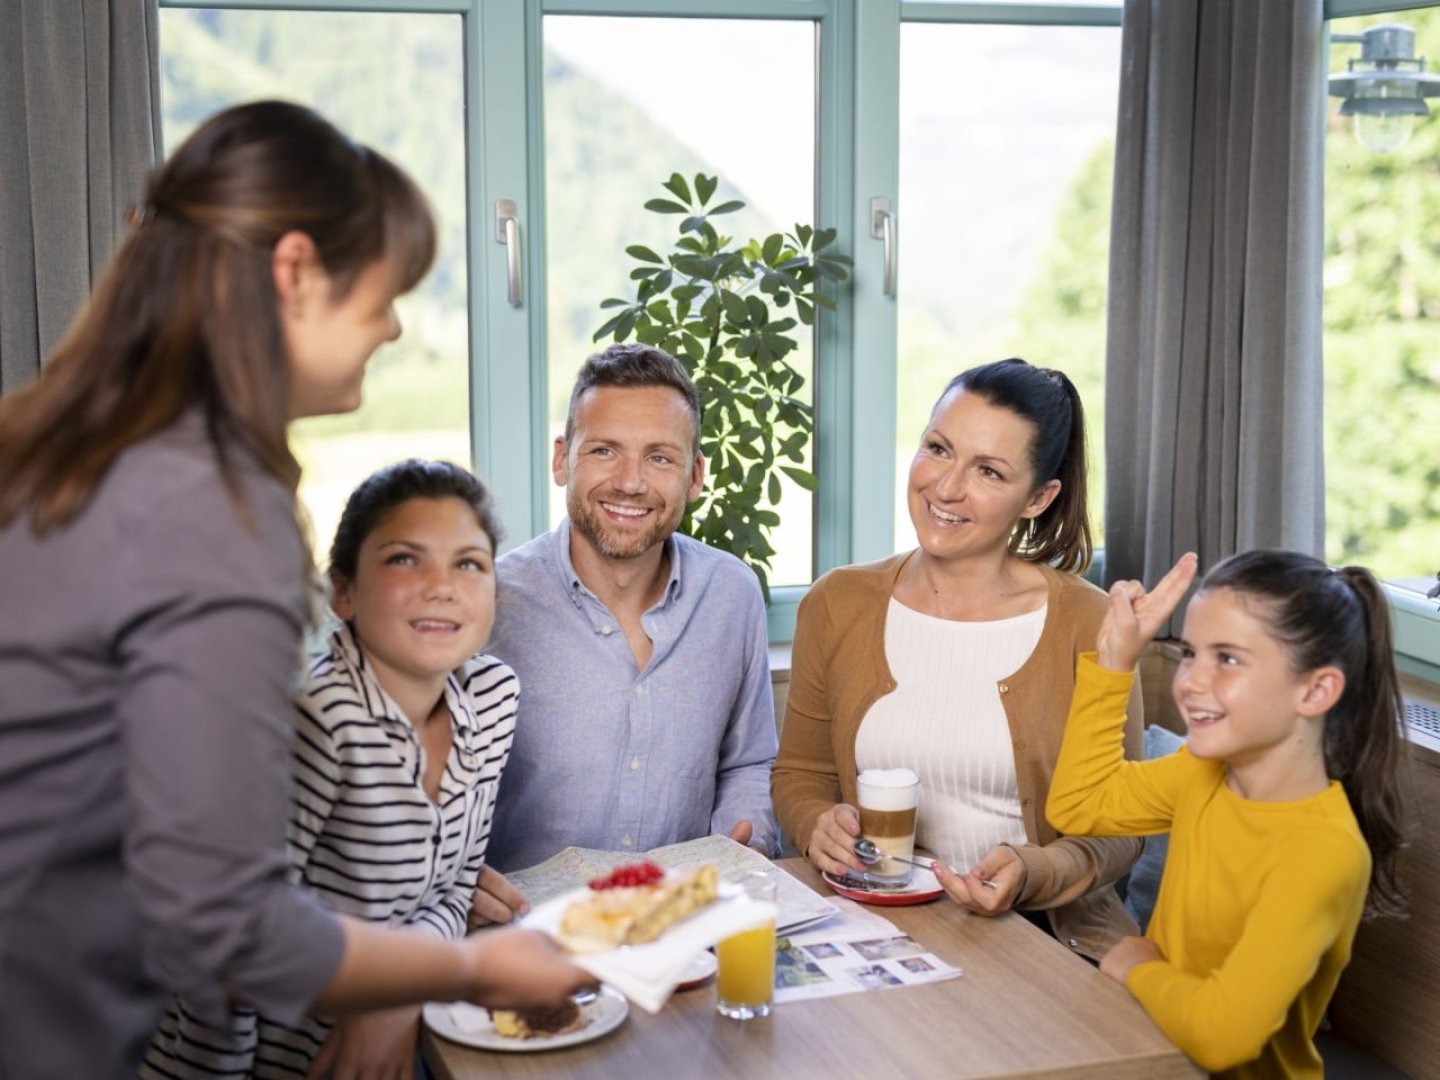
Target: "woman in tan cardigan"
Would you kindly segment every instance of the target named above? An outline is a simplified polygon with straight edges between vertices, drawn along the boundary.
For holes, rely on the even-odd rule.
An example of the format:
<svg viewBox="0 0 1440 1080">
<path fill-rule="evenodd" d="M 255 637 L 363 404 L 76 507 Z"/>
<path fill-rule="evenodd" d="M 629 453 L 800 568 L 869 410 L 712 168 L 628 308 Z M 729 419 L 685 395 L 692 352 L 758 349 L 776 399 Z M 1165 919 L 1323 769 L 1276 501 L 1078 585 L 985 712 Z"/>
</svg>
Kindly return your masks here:
<svg viewBox="0 0 1440 1080">
<path fill-rule="evenodd" d="M 937 857 L 936 875 L 953 901 L 981 915 L 997 915 L 1013 909 L 1041 912 L 1058 939 L 1096 960 L 1120 937 L 1137 932 L 1111 886 L 1136 861 L 1139 840 L 1060 837 L 1044 818 L 1043 810 L 1068 711 L 1077 653 L 1091 648 L 1107 604 L 1103 593 L 1075 575 L 1090 559 L 1083 414 L 1078 394 L 1065 375 L 1012 359 L 970 369 L 953 380 L 937 403 L 910 470 L 907 502 L 919 543 L 915 550 L 877 563 L 834 570 L 817 581 L 800 606 L 794 642 L 790 695 L 771 791 L 782 826 L 814 866 L 835 874 L 863 868 L 851 850 L 859 831 L 855 777 L 864 768 L 910 767 L 922 778 L 916 843 Z M 1141 719 L 1138 686 L 1131 700 L 1126 752 L 1139 756 Z"/>
</svg>

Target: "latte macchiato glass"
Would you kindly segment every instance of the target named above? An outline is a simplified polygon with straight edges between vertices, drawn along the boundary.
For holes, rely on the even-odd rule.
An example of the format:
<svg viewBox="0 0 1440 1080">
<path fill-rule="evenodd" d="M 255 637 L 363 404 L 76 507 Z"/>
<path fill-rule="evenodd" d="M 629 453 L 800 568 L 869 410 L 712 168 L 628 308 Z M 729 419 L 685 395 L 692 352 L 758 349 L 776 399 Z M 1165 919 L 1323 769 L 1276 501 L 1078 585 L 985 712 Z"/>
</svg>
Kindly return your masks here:
<svg viewBox="0 0 1440 1080">
<path fill-rule="evenodd" d="M 917 773 L 907 768 L 869 769 L 860 772 L 857 780 L 861 835 L 872 842 L 883 855 L 913 858 L 920 785 Z M 909 877 L 912 868 L 889 858 L 883 858 L 867 869 L 870 875 L 889 880 L 903 880 Z"/>
</svg>

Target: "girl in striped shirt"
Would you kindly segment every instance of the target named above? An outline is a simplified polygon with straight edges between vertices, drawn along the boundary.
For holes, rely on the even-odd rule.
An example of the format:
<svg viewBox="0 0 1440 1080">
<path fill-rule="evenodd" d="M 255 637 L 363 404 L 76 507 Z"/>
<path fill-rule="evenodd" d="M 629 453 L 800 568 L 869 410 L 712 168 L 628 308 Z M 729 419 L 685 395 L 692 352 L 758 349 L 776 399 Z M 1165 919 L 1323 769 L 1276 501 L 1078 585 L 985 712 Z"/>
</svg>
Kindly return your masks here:
<svg viewBox="0 0 1440 1080">
<path fill-rule="evenodd" d="M 509 667 L 477 652 L 489 638 L 495 606 L 494 552 L 501 533 L 487 490 L 470 472 L 448 463 L 410 460 L 383 469 L 359 485 L 347 502 L 330 554 L 333 611 L 343 620 L 298 696 L 288 846 L 292 877 L 345 914 L 448 939 L 463 936 L 482 868 L 497 788 L 511 745 L 519 684 Z M 349 1075 L 362 1066 L 368 1075 L 411 1077 L 416 1055 L 419 1008 L 412 1006 L 332 1019 L 313 1016 L 295 1029 L 237 1008 L 232 1031 L 218 1032 L 199 1023 L 178 1001 L 164 1020 L 140 1073 L 144 1077 Z"/>
</svg>

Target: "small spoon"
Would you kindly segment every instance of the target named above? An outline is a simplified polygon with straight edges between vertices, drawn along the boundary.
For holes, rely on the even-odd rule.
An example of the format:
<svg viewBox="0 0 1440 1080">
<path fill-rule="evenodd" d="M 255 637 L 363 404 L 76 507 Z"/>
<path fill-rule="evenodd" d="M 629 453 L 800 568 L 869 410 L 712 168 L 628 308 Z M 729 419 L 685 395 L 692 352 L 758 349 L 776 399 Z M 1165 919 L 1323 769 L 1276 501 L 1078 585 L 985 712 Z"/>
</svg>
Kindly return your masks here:
<svg viewBox="0 0 1440 1080">
<path fill-rule="evenodd" d="M 888 855 L 880 851 L 872 841 L 863 837 L 856 840 L 853 847 L 854 853 L 866 866 L 870 866 L 882 859 L 889 859 L 925 869 L 932 869 L 932 863 L 894 855 Z M 996 884 L 989 880 L 982 880 L 982 886 L 993 890 L 997 888 Z"/>
<path fill-rule="evenodd" d="M 883 859 L 888 859 L 925 869 L 931 869 L 931 862 L 887 854 L 880 851 L 872 841 L 862 837 L 855 841 L 853 849 L 855 854 L 867 867 Z"/>
</svg>

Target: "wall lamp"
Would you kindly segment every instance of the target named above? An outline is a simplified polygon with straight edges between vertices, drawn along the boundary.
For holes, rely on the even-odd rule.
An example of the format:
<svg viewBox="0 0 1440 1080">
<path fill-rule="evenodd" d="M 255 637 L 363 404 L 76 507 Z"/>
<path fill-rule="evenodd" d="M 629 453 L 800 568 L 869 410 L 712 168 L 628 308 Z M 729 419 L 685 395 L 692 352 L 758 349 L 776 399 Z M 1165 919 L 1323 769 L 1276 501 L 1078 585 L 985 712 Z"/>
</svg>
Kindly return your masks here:
<svg viewBox="0 0 1440 1080">
<path fill-rule="evenodd" d="M 1428 116 L 1429 110 L 1423 98 L 1440 95 L 1440 76 L 1427 73 L 1425 58 L 1415 58 L 1415 31 L 1398 22 L 1372 25 L 1358 34 L 1332 34 L 1330 41 L 1337 43 L 1357 43 L 1361 45 L 1361 57 L 1348 60 L 1346 72 L 1331 74 L 1329 81 L 1329 96 L 1344 98 L 1339 114 L 1353 117 L 1355 138 L 1368 150 L 1381 153 L 1394 150 L 1409 140 L 1415 117 Z"/>
</svg>

